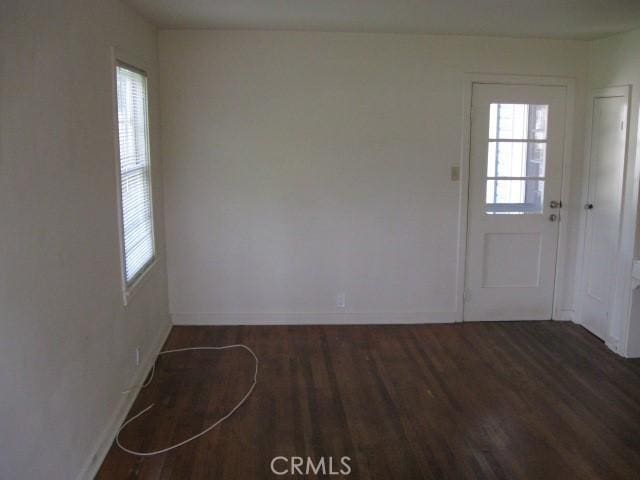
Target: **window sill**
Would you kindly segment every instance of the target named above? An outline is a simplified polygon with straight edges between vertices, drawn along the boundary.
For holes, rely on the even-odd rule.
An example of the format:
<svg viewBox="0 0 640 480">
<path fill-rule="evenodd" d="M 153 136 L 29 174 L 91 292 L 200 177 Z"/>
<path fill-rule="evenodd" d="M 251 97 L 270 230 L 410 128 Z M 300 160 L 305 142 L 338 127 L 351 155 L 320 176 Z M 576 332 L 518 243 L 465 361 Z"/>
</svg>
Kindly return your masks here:
<svg viewBox="0 0 640 480">
<path fill-rule="evenodd" d="M 144 270 L 133 283 L 129 286 L 123 288 L 123 303 L 126 308 L 130 302 L 134 295 L 139 291 L 141 287 L 146 281 L 149 276 L 149 274 L 156 264 L 158 260 L 156 256 L 145 268 Z"/>
</svg>

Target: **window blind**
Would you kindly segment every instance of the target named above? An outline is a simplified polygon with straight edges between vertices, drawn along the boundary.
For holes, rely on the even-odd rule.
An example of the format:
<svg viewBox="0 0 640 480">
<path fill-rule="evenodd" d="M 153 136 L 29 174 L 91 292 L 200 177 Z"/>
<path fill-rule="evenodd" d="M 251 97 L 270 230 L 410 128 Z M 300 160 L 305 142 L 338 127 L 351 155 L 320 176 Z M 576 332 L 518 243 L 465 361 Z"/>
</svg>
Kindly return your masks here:
<svg viewBox="0 0 640 480">
<path fill-rule="evenodd" d="M 116 69 L 117 85 L 117 97 L 121 202 L 121 210 L 123 257 L 125 283 L 128 287 L 135 282 L 154 259 L 154 243 L 150 162 L 148 134 L 147 91 L 147 79 L 144 73 L 124 65 L 118 65 Z"/>
</svg>

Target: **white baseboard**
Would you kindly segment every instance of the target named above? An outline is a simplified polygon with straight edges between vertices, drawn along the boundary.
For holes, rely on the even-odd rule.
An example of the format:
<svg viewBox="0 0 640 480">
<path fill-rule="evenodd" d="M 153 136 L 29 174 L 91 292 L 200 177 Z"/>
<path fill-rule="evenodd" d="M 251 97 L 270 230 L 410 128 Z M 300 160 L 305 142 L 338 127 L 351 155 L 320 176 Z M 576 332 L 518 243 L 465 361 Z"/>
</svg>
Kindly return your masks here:
<svg viewBox="0 0 640 480">
<path fill-rule="evenodd" d="M 639 357 L 640 354 L 634 355 L 626 349 L 626 345 L 618 339 L 615 338 L 609 335 L 604 335 L 599 331 L 594 329 L 590 326 L 577 321 L 573 321 L 578 325 L 584 328 L 592 334 L 597 337 L 601 339 L 608 348 L 615 353 L 625 358 L 630 358 Z"/>
<path fill-rule="evenodd" d="M 557 321 L 571 321 L 575 322 L 575 313 L 574 309 L 557 309 L 555 313 L 554 314 L 553 319 Z"/>
<path fill-rule="evenodd" d="M 629 349 L 627 344 L 624 347 L 619 353 L 626 358 L 640 358 L 640 349 L 634 350 Z"/>
<path fill-rule="evenodd" d="M 605 341 L 605 345 L 611 350 L 621 356 L 626 357 L 627 357 L 626 352 L 621 347 L 619 340 L 613 339 L 614 338 L 609 338 Z"/>
<path fill-rule="evenodd" d="M 76 480 L 89 480 L 94 478 L 97 473 L 109 450 L 122 423 L 125 419 L 140 389 L 140 386 L 149 372 L 157 356 L 165 342 L 171 330 L 171 324 L 167 324 L 158 334 L 151 344 L 136 373 L 130 384 L 139 386 L 126 395 L 122 395 L 121 399 L 118 403 L 98 440 L 93 447 Z"/>
<path fill-rule="evenodd" d="M 174 325 L 307 325 L 338 324 L 416 324 L 439 323 L 452 323 L 461 321 L 460 314 L 455 312 L 339 312 L 329 312 L 325 313 L 174 313 L 170 315 Z"/>
</svg>

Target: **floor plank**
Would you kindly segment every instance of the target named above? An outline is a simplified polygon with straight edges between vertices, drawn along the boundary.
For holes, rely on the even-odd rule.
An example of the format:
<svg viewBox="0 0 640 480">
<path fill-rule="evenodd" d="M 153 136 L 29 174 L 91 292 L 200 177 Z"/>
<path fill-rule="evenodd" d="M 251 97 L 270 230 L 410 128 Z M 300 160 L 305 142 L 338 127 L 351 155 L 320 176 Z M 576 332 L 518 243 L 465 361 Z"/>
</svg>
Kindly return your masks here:
<svg viewBox="0 0 640 480">
<path fill-rule="evenodd" d="M 174 327 L 164 348 L 245 343 L 255 351 L 261 361 L 257 387 L 247 403 L 222 425 L 200 439 L 166 454 L 138 459 L 112 446 L 99 472 L 98 479 L 232 479 L 277 478 L 268 466 L 274 456 L 330 457 L 350 456 L 352 471 L 348 478 L 375 479 L 403 478 L 552 479 L 585 478 L 640 479 L 640 360 L 625 360 L 610 352 L 601 342 L 577 325 L 561 322 L 498 322 L 489 323 L 401 326 L 286 326 Z M 148 450 L 162 448 L 197 433 L 232 407 L 251 383 L 253 360 L 245 351 L 193 352 L 160 357 L 154 382 L 139 394 L 131 413 L 155 402 L 155 409 L 127 428 L 121 439 L 130 448 Z"/>
</svg>

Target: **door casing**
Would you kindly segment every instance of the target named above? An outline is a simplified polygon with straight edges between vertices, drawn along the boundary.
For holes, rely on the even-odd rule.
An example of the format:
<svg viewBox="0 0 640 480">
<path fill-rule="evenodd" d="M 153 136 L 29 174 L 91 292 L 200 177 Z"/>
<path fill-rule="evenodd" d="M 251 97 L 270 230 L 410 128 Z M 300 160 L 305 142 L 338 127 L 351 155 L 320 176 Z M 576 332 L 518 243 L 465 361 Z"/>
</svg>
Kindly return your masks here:
<svg viewBox="0 0 640 480">
<path fill-rule="evenodd" d="M 625 97 L 627 105 L 626 122 L 626 134 L 623 173 L 623 188 L 621 209 L 617 244 L 616 265 L 620 256 L 620 247 L 622 239 L 622 231 L 624 218 L 623 214 L 627 176 L 627 167 L 631 129 L 631 87 L 627 85 L 593 89 L 588 96 L 588 108 L 585 129 L 586 133 L 585 140 L 585 148 L 581 203 L 586 204 L 588 192 L 590 175 L 592 141 L 593 105 L 596 98 L 609 97 Z M 577 255 L 576 284 L 575 294 L 576 302 L 576 314 L 575 319 L 576 323 L 582 323 L 583 306 L 581 297 L 584 285 L 584 266 L 586 259 L 586 212 L 583 212 L 581 225 L 578 235 L 579 242 Z M 625 352 L 621 343 L 624 339 L 607 334 L 603 339 L 610 349 L 624 355 Z M 620 274 L 616 269 L 614 273 L 615 282 L 614 291 L 617 285 Z M 612 311 L 615 301 L 615 291 L 609 306 Z M 622 332 L 621 338 L 625 336 L 626 332 Z"/>
<path fill-rule="evenodd" d="M 462 138 L 462 156 L 460 164 L 460 173 L 458 255 L 456 282 L 456 309 L 458 321 L 464 321 L 464 295 L 466 272 L 467 235 L 469 202 L 471 137 L 472 99 L 473 84 L 535 85 L 540 86 L 561 86 L 566 88 L 566 101 L 565 132 L 562 165 L 561 194 L 560 199 L 564 205 L 570 205 L 568 196 L 571 171 L 573 145 L 575 102 L 575 80 L 567 77 L 556 77 L 470 73 L 465 76 L 463 102 L 464 128 Z M 559 226 L 558 244 L 552 312 L 552 319 L 557 320 L 574 320 L 574 306 L 566 304 L 565 291 L 573 293 L 573 289 L 567 288 L 562 278 L 565 272 L 568 243 L 568 221 L 570 214 L 566 207 L 562 213 L 562 220 Z"/>
</svg>

